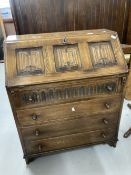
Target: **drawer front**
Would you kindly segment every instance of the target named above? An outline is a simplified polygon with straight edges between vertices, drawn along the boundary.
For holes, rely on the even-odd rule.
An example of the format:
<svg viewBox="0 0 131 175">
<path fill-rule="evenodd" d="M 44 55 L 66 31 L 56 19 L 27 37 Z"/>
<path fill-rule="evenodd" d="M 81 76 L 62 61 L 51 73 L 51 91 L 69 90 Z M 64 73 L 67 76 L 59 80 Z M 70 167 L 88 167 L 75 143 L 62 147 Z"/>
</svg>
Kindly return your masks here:
<svg viewBox="0 0 131 175">
<path fill-rule="evenodd" d="M 41 106 L 46 106 L 52 104 L 58 104 L 58 103 L 75 101 L 79 99 L 84 99 L 91 98 L 95 96 L 108 95 L 115 94 L 119 92 L 120 92 L 119 82 L 119 78 L 115 78 L 113 79 L 109 79 L 103 80 L 99 79 L 93 80 L 80 81 L 76 82 L 72 82 L 68 83 L 66 82 L 62 84 L 54 84 L 37 86 L 37 85 L 19 89 L 15 90 L 14 89 L 10 90 L 11 96 L 14 102 L 15 107 L 18 108 L 25 108 Z"/>
<path fill-rule="evenodd" d="M 45 139 L 37 141 L 30 141 L 26 143 L 26 150 L 28 154 L 37 154 L 46 152 L 51 151 L 59 150 L 62 149 L 66 149 L 74 147 L 82 146 L 91 144 L 95 144 L 108 141 L 108 140 L 112 140 L 115 136 L 115 130 L 111 130 L 107 129 L 109 130 L 101 130 L 89 132 L 87 132 L 75 134 L 64 136 L 51 138 L 49 139 Z"/>
<path fill-rule="evenodd" d="M 113 112 L 118 111 L 120 107 L 121 96 L 115 95 L 117 96 L 109 97 L 107 99 L 107 97 L 95 99 L 91 99 L 87 101 L 82 101 L 71 103 L 64 104 L 58 105 L 53 105 L 49 107 L 36 108 L 24 110 L 19 110 L 17 111 L 17 115 L 19 123 L 20 126 L 23 127 L 27 126 L 45 124 L 49 122 L 49 121 L 64 120 L 86 116 L 95 115 L 95 114 Z"/>
<path fill-rule="evenodd" d="M 55 137 L 57 136 L 68 135 L 70 134 L 94 130 L 106 129 L 109 128 L 116 128 L 118 121 L 118 114 L 120 113 L 111 113 L 113 114 L 98 115 L 92 116 L 79 118 L 77 119 L 69 120 L 57 122 L 51 122 L 42 126 L 39 126 L 23 128 L 21 129 L 23 137 L 26 140 L 37 140 L 45 138 Z"/>
</svg>

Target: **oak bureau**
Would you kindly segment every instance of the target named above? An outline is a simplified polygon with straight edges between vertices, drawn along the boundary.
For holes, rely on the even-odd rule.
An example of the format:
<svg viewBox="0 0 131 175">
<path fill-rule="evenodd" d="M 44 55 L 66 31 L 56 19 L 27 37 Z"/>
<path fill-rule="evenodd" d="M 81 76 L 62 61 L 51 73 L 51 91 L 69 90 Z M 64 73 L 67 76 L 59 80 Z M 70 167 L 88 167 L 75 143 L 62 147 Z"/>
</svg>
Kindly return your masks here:
<svg viewBox="0 0 131 175">
<path fill-rule="evenodd" d="M 9 36 L 5 42 L 5 59 L 6 81 L 6 86 L 14 117 L 20 138 L 26 162 L 27 164 L 35 158 L 52 152 L 96 144 L 106 143 L 112 146 L 116 146 L 118 135 L 119 126 L 124 96 L 124 88 L 126 83 L 128 70 L 127 64 L 126 64 L 117 33 L 109 30 L 102 29 L 100 30 L 93 30 L 70 32 L 51 33 L 15 36 Z"/>
</svg>

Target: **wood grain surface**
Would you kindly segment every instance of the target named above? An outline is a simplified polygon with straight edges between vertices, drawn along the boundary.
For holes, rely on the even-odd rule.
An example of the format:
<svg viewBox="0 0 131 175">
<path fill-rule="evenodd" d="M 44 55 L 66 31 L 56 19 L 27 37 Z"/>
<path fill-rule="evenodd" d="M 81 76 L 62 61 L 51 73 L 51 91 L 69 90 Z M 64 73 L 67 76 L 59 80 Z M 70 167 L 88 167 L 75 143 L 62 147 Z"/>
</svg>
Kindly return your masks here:
<svg viewBox="0 0 131 175">
<path fill-rule="evenodd" d="M 36 33 L 55 32 L 68 31 L 81 30 L 90 29 L 107 28 L 118 32 L 121 42 L 126 43 L 131 43 L 130 35 L 131 33 L 131 20 L 130 5 L 130 0 L 73 0 L 36 0 L 38 1 L 32 0 L 10 0 L 11 5 L 17 32 L 17 34 L 27 34 Z"/>
</svg>

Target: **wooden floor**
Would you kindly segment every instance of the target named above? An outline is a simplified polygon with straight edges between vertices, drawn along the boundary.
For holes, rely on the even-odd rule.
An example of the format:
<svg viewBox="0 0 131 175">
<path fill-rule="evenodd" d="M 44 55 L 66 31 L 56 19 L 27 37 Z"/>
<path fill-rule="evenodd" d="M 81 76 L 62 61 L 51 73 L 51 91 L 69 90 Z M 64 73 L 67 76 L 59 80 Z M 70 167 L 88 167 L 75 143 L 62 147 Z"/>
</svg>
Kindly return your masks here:
<svg viewBox="0 0 131 175">
<path fill-rule="evenodd" d="M 127 129 L 128 130 L 131 125 L 131 110 L 128 109 L 127 106 L 128 101 L 125 101 L 123 109 L 122 119 L 121 122 L 119 136 L 119 141 L 116 148 L 111 147 L 107 145 L 99 145 L 87 148 L 83 148 L 75 150 L 43 157 L 36 160 L 27 166 L 26 165 L 24 160 L 23 155 L 18 136 L 8 99 L 4 85 L 4 64 L 0 64 L 0 175 L 131 175 L 131 136 L 127 139 L 123 138 L 123 135 Z"/>
</svg>

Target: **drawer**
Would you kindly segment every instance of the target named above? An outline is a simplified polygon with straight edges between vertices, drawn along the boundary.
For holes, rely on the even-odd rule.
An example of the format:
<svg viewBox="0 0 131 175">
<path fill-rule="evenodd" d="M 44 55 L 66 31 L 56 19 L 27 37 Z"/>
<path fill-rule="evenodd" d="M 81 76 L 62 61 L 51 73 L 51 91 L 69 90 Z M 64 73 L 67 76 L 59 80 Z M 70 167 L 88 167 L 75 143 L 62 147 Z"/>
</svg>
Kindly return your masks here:
<svg viewBox="0 0 131 175">
<path fill-rule="evenodd" d="M 88 80 L 74 81 L 61 83 L 55 84 L 57 83 L 45 85 L 39 85 L 24 87 L 22 87 L 18 89 L 13 88 L 9 90 L 9 92 L 15 107 L 18 109 L 19 108 L 23 109 L 24 108 L 34 107 L 43 106 L 47 106 L 51 104 L 55 104 L 71 102 L 82 99 L 92 98 L 98 96 L 116 94 L 120 92 L 122 87 L 122 85 L 120 88 L 120 83 L 121 79 L 112 77 L 113 78 L 107 78 Z"/>
<path fill-rule="evenodd" d="M 52 151 L 63 149 L 66 149 L 81 146 L 100 143 L 105 142 L 112 140 L 115 136 L 116 133 L 115 130 L 109 130 L 111 129 L 106 130 L 100 130 L 89 132 L 80 133 L 69 135 L 59 137 L 55 137 L 47 139 L 43 139 L 38 141 L 30 141 L 26 143 L 26 153 L 27 151 L 28 155 L 30 154 L 37 154 Z"/>
<path fill-rule="evenodd" d="M 55 122 L 51 122 L 46 124 L 42 126 L 38 126 L 32 127 L 22 128 L 21 130 L 24 140 L 35 140 L 52 137 L 65 135 L 82 132 L 94 130 L 97 130 L 111 128 L 116 128 L 118 121 L 119 113 L 116 112 L 116 113 L 107 114 L 84 117 L 71 120 L 61 121 Z"/>
<path fill-rule="evenodd" d="M 30 109 L 22 110 L 18 110 L 17 113 L 18 121 L 20 126 L 23 127 L 27 126 L 44 124 L 48 123 L 50 121 L 66 120 L 68 119 L 81 117 L 93 115 L 101 113 L 106 113 L 115 111 L 119 110 L 120 106 L 121 96 L 115 95 L 112 98 L 112 96 L 107 98 L 107 97 L 100 98 L 95 99 L 91 99 L 87 101 L 80 101 L 72 103 L 68 103 L 59 105 L 53 105 L 49 107 L 34 108 Z"/>
</svg>

